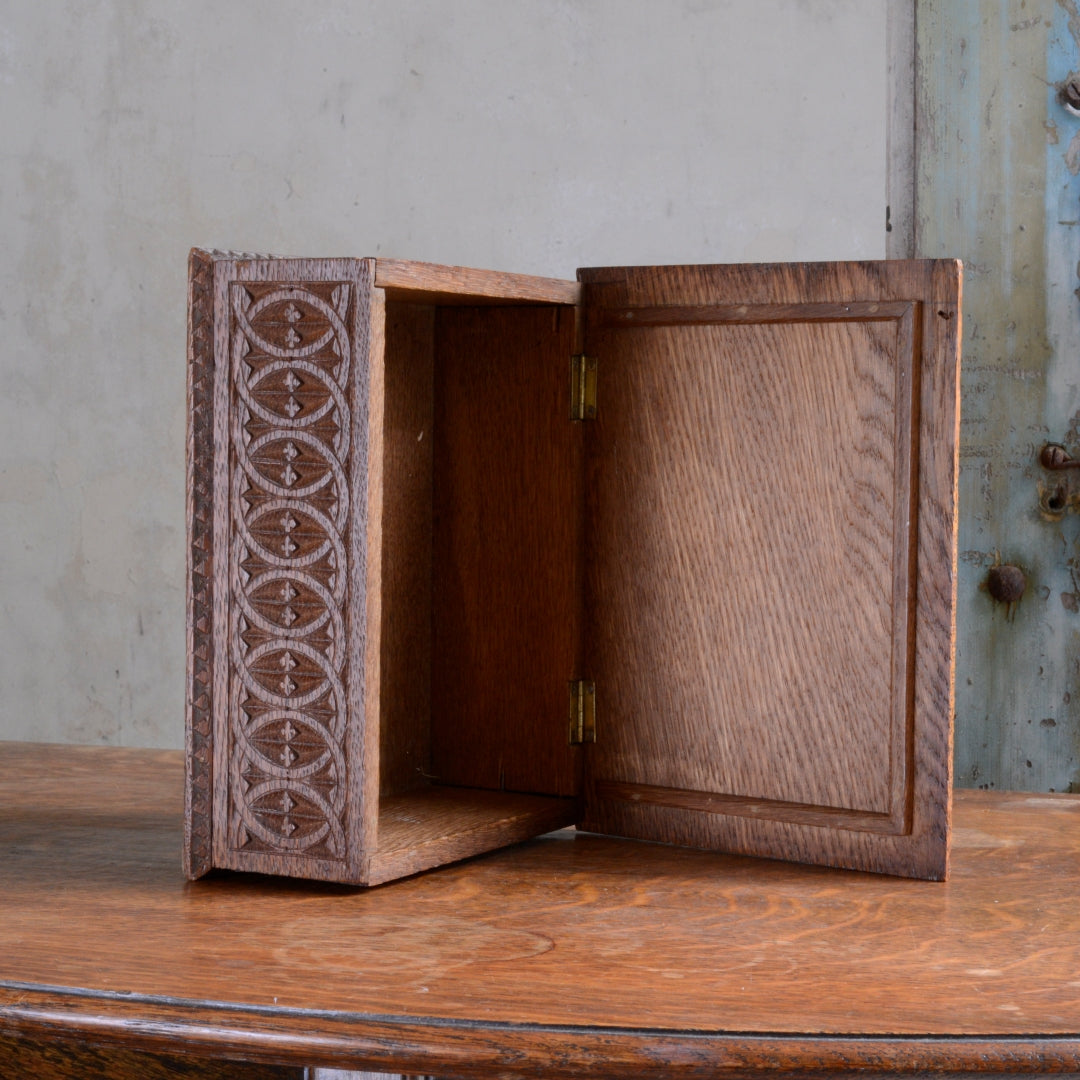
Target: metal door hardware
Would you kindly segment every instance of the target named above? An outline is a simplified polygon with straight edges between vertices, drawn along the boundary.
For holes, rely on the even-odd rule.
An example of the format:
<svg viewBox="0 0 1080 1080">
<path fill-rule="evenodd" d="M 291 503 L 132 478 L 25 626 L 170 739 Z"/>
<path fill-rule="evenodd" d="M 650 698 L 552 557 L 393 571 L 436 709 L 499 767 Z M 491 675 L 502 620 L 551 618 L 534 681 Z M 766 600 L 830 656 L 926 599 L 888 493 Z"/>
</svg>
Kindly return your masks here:
<svg viewBox="0 0 1080 1080">
<path fill-rule="evenodd" d="M 1080 468 L 1080 459 L 1073 458 L 1064 447 L 1059 444 L 1046 444 L 1041 450 L 1039 460 L 1041 465 L 1048 470 L 1057 471 L 1075 468 Z"/>
</svg>

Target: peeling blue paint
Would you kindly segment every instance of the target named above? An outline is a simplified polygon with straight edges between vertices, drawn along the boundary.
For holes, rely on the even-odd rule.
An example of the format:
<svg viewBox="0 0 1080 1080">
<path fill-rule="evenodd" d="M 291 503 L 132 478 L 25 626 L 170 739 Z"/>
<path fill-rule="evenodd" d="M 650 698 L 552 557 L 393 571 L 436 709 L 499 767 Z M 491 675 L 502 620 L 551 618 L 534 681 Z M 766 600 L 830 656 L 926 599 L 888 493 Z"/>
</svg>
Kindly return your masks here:
<svg viewBox="0 0 1080 1080">
<path fill-rule="evenodd" d="M 961 256 L 965 263 L 961 451 L 956 750 L 956 780 L 959 785 L 1061 791 L 1080 781 L 1080 593 L 1075 580 L 1080 572 L 1080 475 L 1070 479 L 1078 497 L 1059 513 L 1047 512 L 1047 501 L 1063 478 L 1040 467 L 1037 454 L 1046 441 L 1060 441 L 1080 454 L 1080 302 L 1076 295 L 1080 252 L 1080 121 L 1058 102 L 1057 86 L 1080 68 L 1080 23 L 1073 0 L 982 0 L 918 0 L 916 244 L 920 256 Z M 988 569 L 998 561 L 1019 564 L 1030 582 L 1023 599 L 1010 611 L 992 601 L 984 586 Z"/>
</svg>

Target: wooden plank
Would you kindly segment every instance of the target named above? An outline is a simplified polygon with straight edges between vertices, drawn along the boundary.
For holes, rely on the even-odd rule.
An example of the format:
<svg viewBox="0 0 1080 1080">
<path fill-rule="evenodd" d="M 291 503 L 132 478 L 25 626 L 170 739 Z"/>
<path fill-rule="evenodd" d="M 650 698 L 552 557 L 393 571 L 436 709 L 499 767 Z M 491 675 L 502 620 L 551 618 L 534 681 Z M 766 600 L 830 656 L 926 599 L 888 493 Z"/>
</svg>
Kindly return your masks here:
<svg viewBox="0 0 1080 1080">
<path fill-rule="evenodd" d="M 896 328 L 878 335 L 862 324 L 820 326 L 712 328 L 610 333 L 590 339 L 587 349 L 604 364 L 601 414 L 589 437 L 589 643 L 604 731 L 590 752 L 590 777 L 877 814 L 890 814 L 889 765 L 893 728 L 908 721 L 892 711 L 893 561 L 897 495 L 905 495 L 910 449 L 897 446 L 895 380 L 877 360 L 898 361 Z"/>
<path fill-rule="evenodd" d="M 385 290 L 388 300 L 442 305 L 455 304 L 522 304 L 527 303 L 573 305 L 580 301 L 581 287 L 574 281 L 434 264 L 378 258 L 375 262 L 375 286 Z"/>
<path fill-rule="evenodd" d="M 356 311 L 357 363 L 350 376 L 355 422 L 350 470 L 352 517 L 349 557 L 349 581 L 343 613 L 349 636 L 349 660 L 354 672 L 363 664 L 363 678 L 357 694 L 356 679 L 345 693 L 351 698 L 348 709 L 343 709 L 345 760 L 332 768 L 346 772 L 346 879 L 355 882 L 366 881 L 370 856 L 377 846 L 380 781 L 379 757 L 382 723 L 383 640 L 384 584 L 384 504 L 387 491 L 386 395 L 389 366 L 385 294 L 370 284 L 374 267 L 367 260 Z M 297 876 L 309 876 L 298 863 Z"/>
<path fill-rule="evenodd" d="M 429 783 L 430 766 L 433 446 L 433 381 L 435 310 L 431 305 L 388 303 L 386 311 L 386 383 L 384 437 L 384 482 L 382 532 L 382 643 L 379 733 L 380 795 L 397 794 Z"/>
<path fill-rule="evenodd" d="M 364 806 L 365 681 L 378 685 L 381 524 L 381 361 L 372 365 L 369 348 L 381 352 L 380 326 L 370 335 L 372 263 L 359 260 L 291 260 L 195 253 L 192 259 L 192 387 L 189 450 L 190 485 L 197 497 L 190 509 L 189 634 L 190 666 L 189 743 L 212 764 L 212 862 L 214 866 L 356 881 L 377 822 Z M 189 784 L 187 833 L 194 838 L 205 832 L 205 769 L 200 765 Z M 187 871 L 194 877 L 208 869 L 208 860 L 188 843 Z M 210 693 L 196 694 L 196 674 Z"/>
<path fill-rule="evenodd" d="M 189 256 L 186 477 L 186 604 L 185 805 L 183 859 L 185 874 L 194 879 L 208 872 L 212 865 L 213 777 L 214 762 L 213 717 L 214 687 L 213 630 L 213 545 L 214 485 L 214 361 L 213 262 L 210 253 L 195 249 Z"/>
<path fill-rule="evenodd" d="M 588 670 L 597 683 L 599 741 L 589 749 L 586 829 L 913 876 L 943 877 L 947 867 L 955 510 L 958 271 L 955 263 L 794 265 L 586 270 L 587 351 L 601 360 L 600 417 L 588 430 Z"/>
<path fill-rule="evenodd" d="M 366 890 L 224 873 L 189 884 L 178 871 L 184 762 L 180 752 L 0 744 L 0 1032 L 40 1044 L 78 1039 L 133 1051 L 432 1075 L 747 1077 L 803 1070 L 834 1073 L 1080 1073 L 1080 907 L 1080 797 L 957 792 L 952 873 L 947 884 L 908 881 L 566 832 L 382 888 Z"/>
<path fill-rule="evenodd" d="M 710 303 L 689 305 L 667 304 L 660 306 L 605 307 L 598 310 L 594 322 L 597 327 L 628 327 L 708 325 L 761 325 L 779 323 L 835 322 L 858 321 L 862 322 L 889 321 L 904 317 L 911 308 L 908 302 L 862 302 L 845 303 L 792 303 L 780 304 Z"/>
<path fill-rule="evenodd" d="M 379 813 L 379 849 L 371 864 L 368 883 L 377 884 L 484 853 L 571 825 L 581 816 L 578 800 L 437 785 L 382 800 Z"/>
<path fill-rule="evenodd" d="M 436 316 L 432 712 L 432 775 L 443 784 L 568 796 L 579 791 L 579 748 L 567 746 L 568 684 L 576 675 L 577 647 L 580 463 L 581 426 L 569 421 L 569 371 L 574 331 L 573 308 L 441 308 Z"/>
</svg>

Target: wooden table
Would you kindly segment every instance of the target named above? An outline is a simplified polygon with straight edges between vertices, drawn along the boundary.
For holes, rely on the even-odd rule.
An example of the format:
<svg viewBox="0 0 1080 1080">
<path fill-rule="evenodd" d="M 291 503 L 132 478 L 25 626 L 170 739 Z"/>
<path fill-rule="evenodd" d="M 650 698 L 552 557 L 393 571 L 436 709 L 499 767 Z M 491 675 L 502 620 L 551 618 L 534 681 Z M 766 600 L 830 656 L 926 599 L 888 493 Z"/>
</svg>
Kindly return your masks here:
<svg viewBox="0 0 1080 1080">
<path fill-rule="evenodd" d="M 96 1062 L 143 1077 L 196 1060 L 214 1076 L 296 1076 L 309 1065 L 415 1073 L 563 1077 L 740 1076 L 790 1072 L 1080 1072 L 1080 797 L 957 792 L 952 880 L 940 885 L 564 833 L 370 891 L 232 874 L 187 884 L 180 875 L 181 758 L 172 752 L 0 744 L 0 1075 L 70 1075 L 42 1062 Z M 212 1066 L 212 1059 L 262 1063 L 278 1069 Z"/>
</svg>

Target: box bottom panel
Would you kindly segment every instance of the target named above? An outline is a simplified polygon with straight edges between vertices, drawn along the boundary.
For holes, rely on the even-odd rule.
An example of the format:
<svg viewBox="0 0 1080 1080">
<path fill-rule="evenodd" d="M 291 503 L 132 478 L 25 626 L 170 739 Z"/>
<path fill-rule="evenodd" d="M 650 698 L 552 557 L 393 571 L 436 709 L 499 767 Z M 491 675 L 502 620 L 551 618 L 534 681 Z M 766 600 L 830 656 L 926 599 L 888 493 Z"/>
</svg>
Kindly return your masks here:
<svg viewBox="0 0 1080 1080">
<path fill-rule="evenodd" d="M 581 805 L 577 799 L 445 786 L 434 786 L 380 799 L 377 851 L 370 862 L 367 884 L 377 884 L 525 840 L 577 822 Z"/>
</svg>

